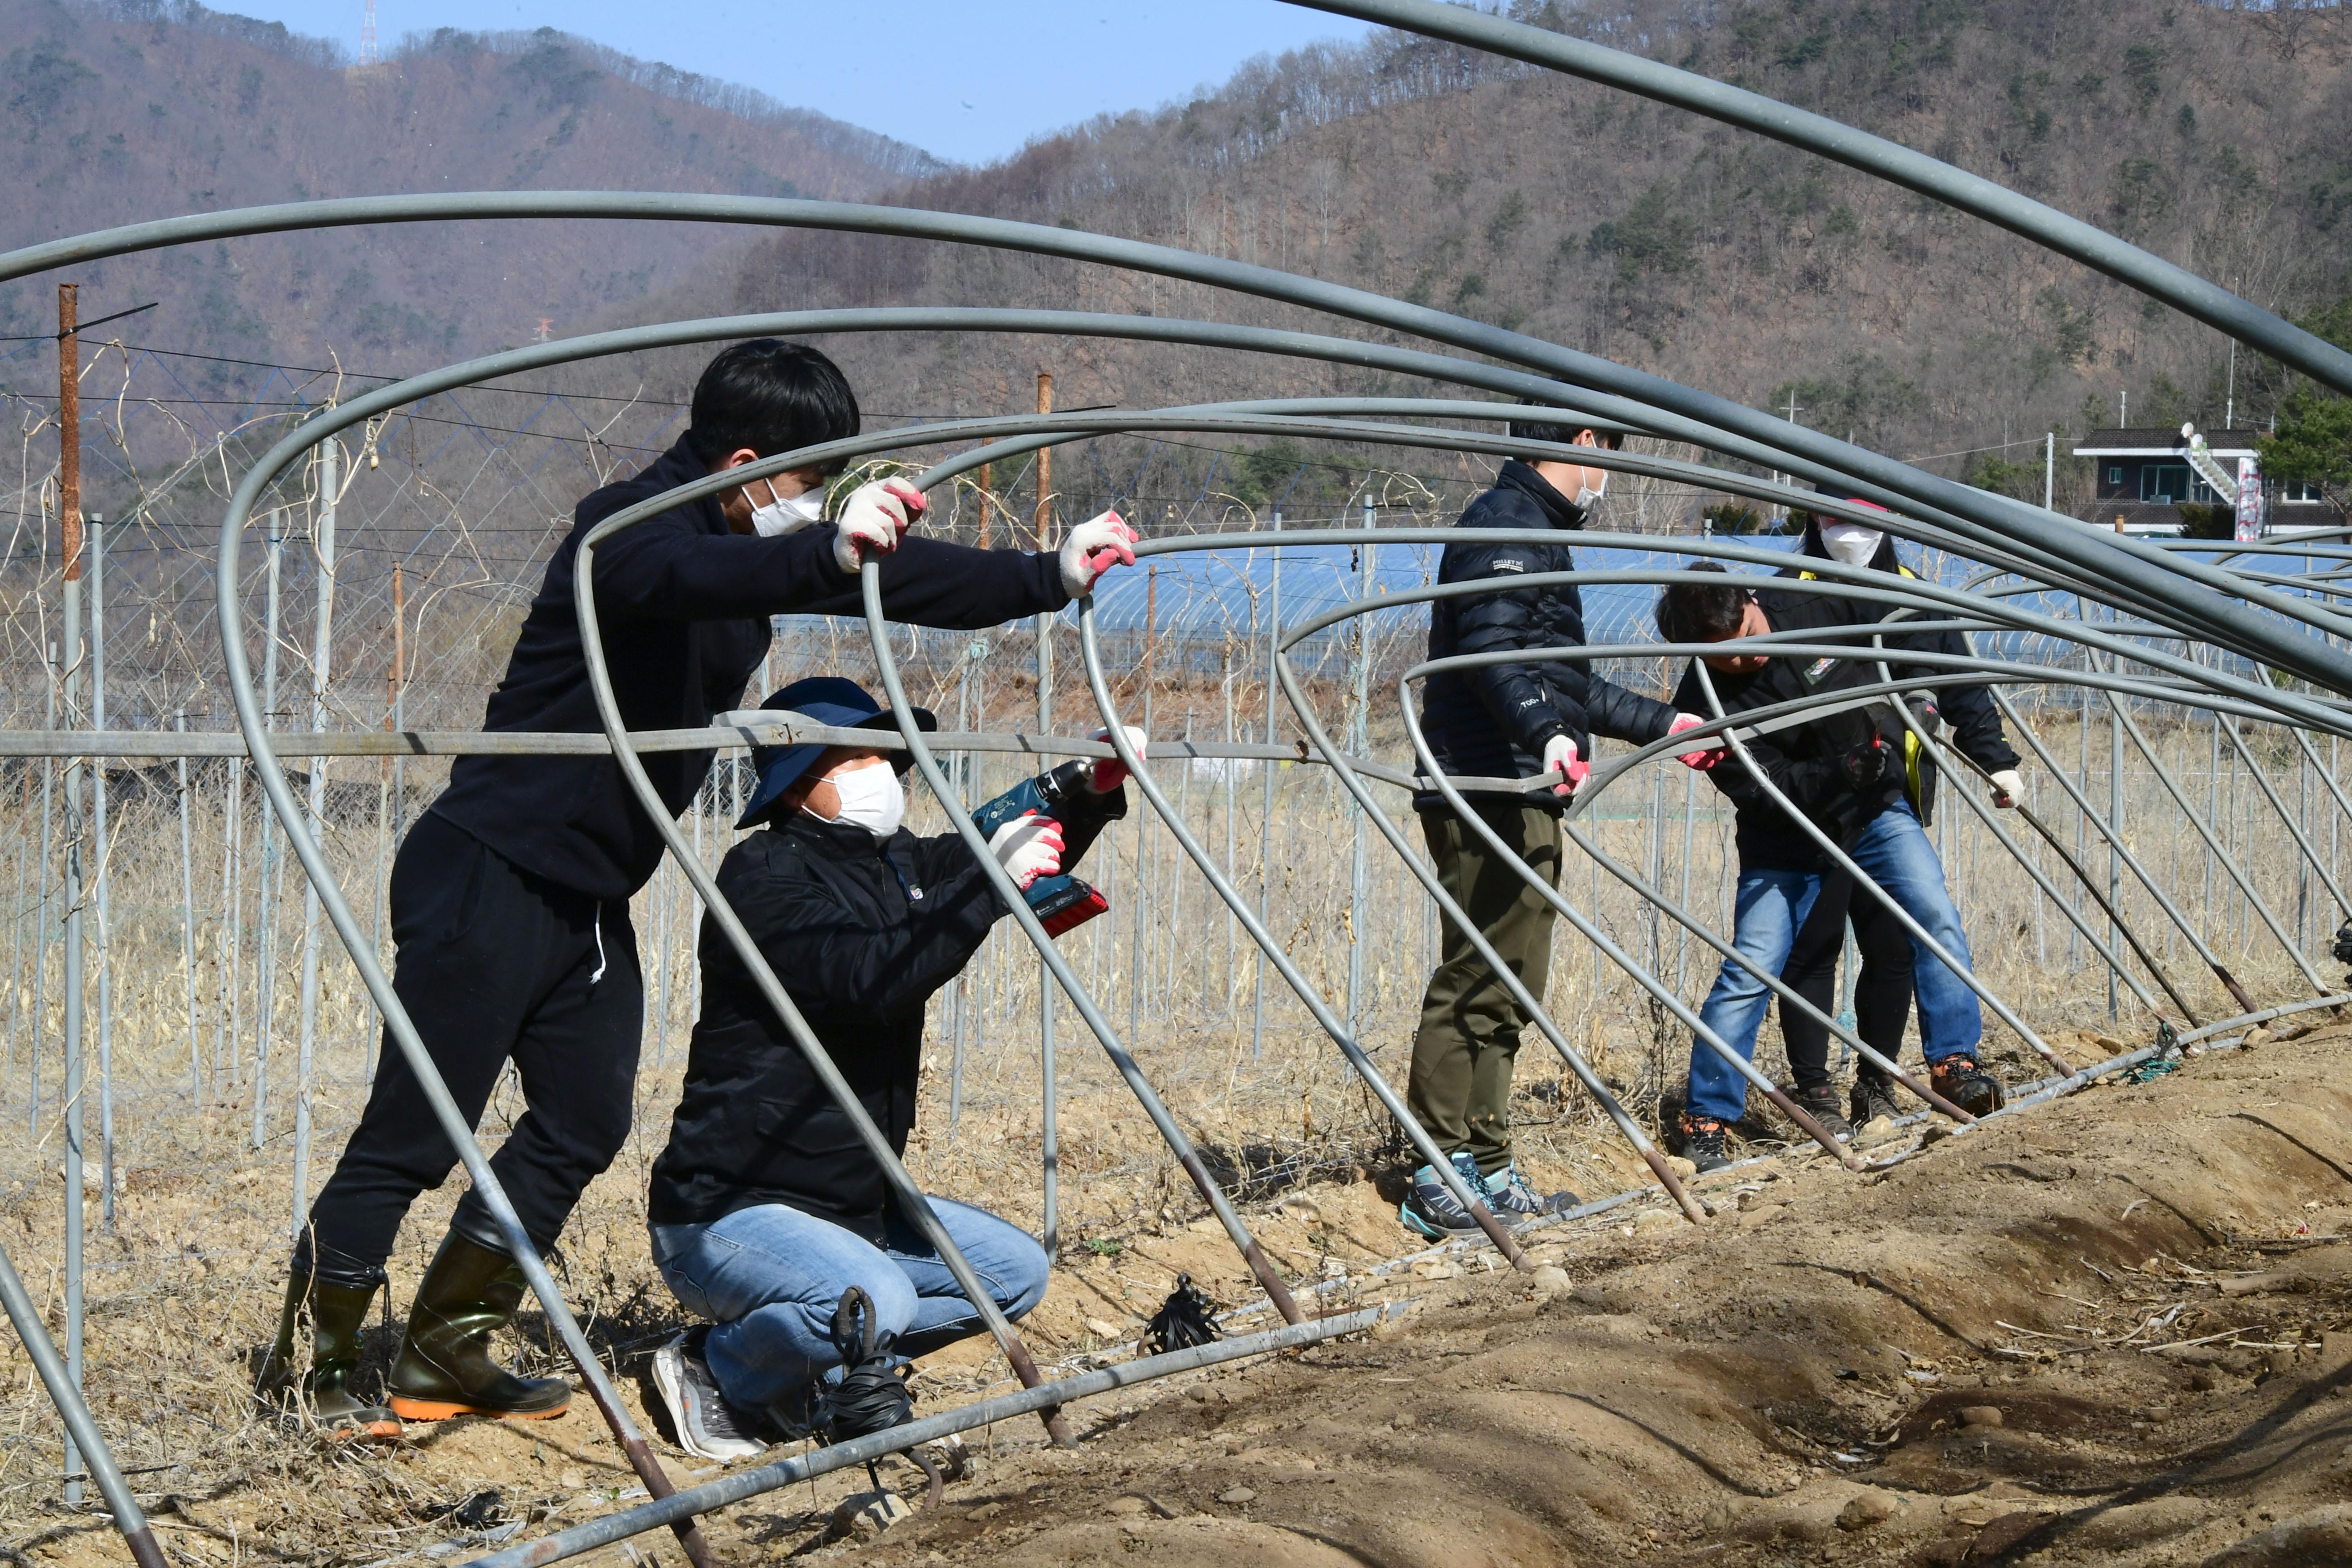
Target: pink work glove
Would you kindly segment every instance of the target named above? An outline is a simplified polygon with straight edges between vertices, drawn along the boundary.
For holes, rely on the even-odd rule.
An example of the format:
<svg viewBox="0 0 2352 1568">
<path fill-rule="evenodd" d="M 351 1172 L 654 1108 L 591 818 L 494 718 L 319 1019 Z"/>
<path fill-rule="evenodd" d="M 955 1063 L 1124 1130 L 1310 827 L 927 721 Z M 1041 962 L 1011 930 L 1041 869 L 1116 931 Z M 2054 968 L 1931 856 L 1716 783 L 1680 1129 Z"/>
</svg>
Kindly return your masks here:
<svg viewBox="0 0 2352 1568">
<path fill-rule="evenodd" d="M 1563 782 L 1551 786 L 1555 795 L 1563 797 L 1570 796 L 1589 774 L 1589 765 L 1580 759 L 1576 742 L 1569 736 L 1561 735 L 1546 742 L 1543 771 L 1546 775 L 1558 773 L 1563 775 Z"/>
<path fill-rule="evenodd" d="M 1090 593 L 1097 579 L 1114 563 L 1133 565 L 1135 558 L 1132 547 L 1140 536 L 1115 511 L 1107 511 L 1073 528 L 1059 551 L 1059 569 L 1063 584 L 1074 599 Z"/>
<path fill-rule="evenodd" d="M 927 509 L 927 501 L 919 490 L 905 480 L 892 479 L 867 483 L 850 494 L 835 530 L 835 558 L 845 574 L 856 575 L 864 558 L 890 554 L 898 548 L 900 537 Z"/>
<path fill-rule="evenodd" d="M 1024 891 L 1039 879 L 1059 874 L 1065 846 L 1061 824 L 1034 812 L 1002 826 L 990 840 L 990 848 L 1017 887 Z"/>
<path fill-rule="evenodd" d="M 1108 794 L 1122 785 L 1129 775 L 1129 770 L 1116 755 L 1092 763 L 1087 786 L 1094 794 Z M 1125 726 L 1124 732 L 1129 746 L 1140 759 L 1148 742 L 1146 731 L 1134 726 Z M 1091 732 L 1089 739 L 1099 742 L 1109 742 L 1110 731 L 1107 728 L 1100 728 Z"/>
<path fill-rule="evenodd" d="M 1709 770 L 1723 759 L 1726 751 L 1720 740 L 1710 736 L 1706 746 L 1693 751 L 1676 753 L 1675 760 L 1687 767 L 1699 771 Z M 1678 712 L 1670 727 L 1669 736 L 1701 726 L 1706 721 L 1696 716 Z"/>
</svg>

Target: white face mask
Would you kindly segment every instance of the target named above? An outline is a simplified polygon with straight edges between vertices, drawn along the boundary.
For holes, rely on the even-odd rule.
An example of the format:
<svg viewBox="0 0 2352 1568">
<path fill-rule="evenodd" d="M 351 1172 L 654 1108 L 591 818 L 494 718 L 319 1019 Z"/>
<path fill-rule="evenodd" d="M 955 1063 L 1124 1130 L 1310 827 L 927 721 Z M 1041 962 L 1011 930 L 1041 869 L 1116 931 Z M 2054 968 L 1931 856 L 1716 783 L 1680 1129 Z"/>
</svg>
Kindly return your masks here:
<svg viewBox="0 0 2352 1568">
<path fill-rule="evenodd" d="M 825 497 L 825 486 L 820 485 L 793 498 L 778 500 L 771 484 L 771 501 L 764 505 L 755 505 L 751 516 L 754 531 L 760 537 L 773 537 L 787 534 L 821 521 Z"/>
<path fill-rule="evenodd" d="M 877 840 L 888 838 L 903 823 L 907 805 L 904 791 L 895 768 L 886 762 L 874 763 L 831 778 L 840 802 L 839 813 L 830 817 L 822 816 L 803 804 L 802 810 L 817 819 L 863 826 Z"/>
<path fill-rule="evenodd" d="M 1832 559 L 1850 565 L 1865 566 L 1874 558 L 1885 537 L 1882 531 L 1869 529 L 1853 521 L 1823 521 L 1821 531 L 1824 545 Z"/>
<path fill-rule="evenodd" d="M 1581 481 L 1575 500 L 1580 509 L 1590 510 L 1591 507 L 1605 496 L 1609 471 L 1602 469 L 1584 468 L 1583 473 L 1599 475 L 1600 481 L 1597 487 L 1585 485 Z"/>
</svg>

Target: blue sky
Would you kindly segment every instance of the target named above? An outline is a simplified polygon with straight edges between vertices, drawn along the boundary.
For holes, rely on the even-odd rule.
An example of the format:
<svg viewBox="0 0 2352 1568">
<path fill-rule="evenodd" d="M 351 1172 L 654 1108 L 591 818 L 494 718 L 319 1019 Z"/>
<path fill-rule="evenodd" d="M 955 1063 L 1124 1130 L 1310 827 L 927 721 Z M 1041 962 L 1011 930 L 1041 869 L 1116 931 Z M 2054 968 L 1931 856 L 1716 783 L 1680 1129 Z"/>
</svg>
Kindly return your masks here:
<svg viewBox="0 0 2352 1568">
<path fill-rule="evenodd" d="M 980 163 L 1014 153 L 1027 139 L 1108 111 L 1153 108 L 1223 79 L 1248 58 L 1319 39 L 1360 39 L 1365 25 L 1271 0 L 887 0 L 887 4 L 836 0 L 698 0 L 653 6 L 636 0 L 378 0 L 378 35 L 387 50 L 404 33 L 447 26 L 488 30 L 555 26 L 637 56 L 758 88 L 782 102 L 808 108 L 910 142 L 948 160 Z M 358 47 L 363 0 L 224 0 L 219 8 L 281 22 L 296 31 Z"/>
</svg>

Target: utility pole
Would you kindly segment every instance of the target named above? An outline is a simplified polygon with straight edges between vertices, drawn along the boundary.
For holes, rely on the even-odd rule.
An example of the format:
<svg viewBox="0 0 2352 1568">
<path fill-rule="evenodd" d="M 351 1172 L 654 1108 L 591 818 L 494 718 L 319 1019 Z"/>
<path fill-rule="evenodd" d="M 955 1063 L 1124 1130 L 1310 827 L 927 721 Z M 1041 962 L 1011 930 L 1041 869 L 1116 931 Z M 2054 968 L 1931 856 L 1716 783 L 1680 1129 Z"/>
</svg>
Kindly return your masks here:
<svg viewBox="0 0 2352 1568">
<path fill-rule="evenodd" d="M 78 1391 L 83 1383 L 83 1326 L 84 1173 L 83 1102 L 81 758 L 69 758 L 66 784 L 66 899 L 64 970 L 65 1146 L 64 1151 L 65 1219 L 64 1258 L 68 1375 Z M 78 701 L 82 673 L 81 583 L 82 577 L 78 377 L 78 285 L 58 285 L 59 475 L 64 644 L 59 659 L 65 680 L 66 722 L 80 728 Z M 64 1447 L 64 1500 L 71 1506 L 81 1501 L 81 1457 L 69 1434 Z"/>
<path fill-rule="evenodd" d="M 980 471 L 980 511 L 976 538 L 977 548 L 984 550 L 991 548 L 992 463 L 982 463 Z"/>
<path fill-rule="evenodd" d="M 1041 955 L 1038 967 L 1042 1100 L 1042 1243 L 1050 1259 L 1058 1257 L 1058 1155 L 1056 1058 L 1052 973 Z M 1052 731 L 1052 615 L 1039 614 L 1034 621 L 1038 729 L 1041 737 Z M 1039 552 L 1051 551 L 1052 447 L 1039 448 L 1036 465 L 1036 505 L 1032 524 Z M 1052 413 L 1053 380 L 1050 371 L 1039 371 L 1036 384 L 1036 411 L 1041 416 Z"/>
<path fill-rule="evenodd" d="M 2045 434 L 2045 484 L 2044 510 L 2054 510 L 2054 430 Z"/>
<path fill-rule="evenodd" d="M 1787 421 L 1793 425 L 1797 423 L 1797 416 L 1801 410 L 1795 398 L 1792 386 L 1784 412 Z M 1789 515 L 1784 509 L 1777 516 L 1775 520 L 1776 525 Z M 1782 476 L 1777 469 L 1772 476 L 1776 483 L 1781 479 Z"/>
</svg>

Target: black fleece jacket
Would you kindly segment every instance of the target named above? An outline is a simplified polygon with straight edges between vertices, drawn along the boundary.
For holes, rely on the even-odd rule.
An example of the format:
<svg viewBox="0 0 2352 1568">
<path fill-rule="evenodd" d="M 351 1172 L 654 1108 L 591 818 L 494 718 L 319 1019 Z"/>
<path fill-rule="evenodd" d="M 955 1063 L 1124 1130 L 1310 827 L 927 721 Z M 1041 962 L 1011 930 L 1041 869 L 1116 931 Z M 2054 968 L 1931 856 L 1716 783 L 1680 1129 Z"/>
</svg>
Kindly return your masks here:
<svg viewBox="0 0 2352 1568">
<path fill-rule="evenodd" d="M 1006 909 L 980 865 L 955 834 L 920 839 L 903 830 L 879 845 L 866 831 L 793 814 L 740 841 L 723 860 L 717 881 L 811 1026 L 895 1150 L 902 1154 L 915 1119 L 926 1003 L 961 972 Z M 886 1178 L 752 982 L 726 937 L 706 918 L 699 941 L 704 997 L 668 1144 L 653 1167 L 647 1217 L 655 1225 L 711 1223 L 744 1207 L 780 1203 L 880 1241 L 887 1207 Z M 1105 825 L 1126 815 L 1124 788 L 1098 797 L 1076 791 L 1058 814 L 1065 828 L 1064 868 L 1070 868 Z"/>
<path fill-rule="evenodd" d="M 605 654 L 622 718 L 631 730 L 699 728 L 739 703 L 771 643 L 771 616 L 786 613 L 863 615 L 858 585 L 833 559 L 834 529 L 818 525 L 774 539 L 732 533 L 715 498 L 705 498 L 648 519 L 597 546 L 593 574 Z M 450 785 L 431 808 L 521 868 L 592 898 L 625 900 L 648 880 L 662 858 L 661 839 L 609 757 L 466 756 L 452 763 Z M 556 552 L 518 636 L 505 677 L 486 705 L 485 731 L 601 731 L 586 669 L 572 589 L 579 542 L 593 525 L 628 506 L 703 475 L 706 467 L 681 441 L 639 474 L 593 491 L 578 505 L 573 530 Z M 1055 555 L 984 551 L 908 535 L 881 568 L 884 605 L 893 620 L 955 629 L 980 628 L 1067 604 Z M 646 769 L 673 817 L 687 805 L 709 773 L 712 752 L 647 753 Z"/>
<path fill-rule="evenodd" d="M 1906 799 L 1924 824 L 1932 821 L 1937 770 L 1884 701 L 1878 713 L 1858 707 L 1747 740 L 1746 745 L 1770 781 L 1833 840 L 1843 844 L 1878 814 Z M 1727 715 L 1877 682 L 1878 605 L 1802 589 L 1804 566 L 1791 566 L 1756 594 L 1769 627 L 1774 632 L 1818 632 L 1805 641 L 1852 644 L 1857 656 L 1775 655 L 1759 670 L 1744 675 L 1707 671 Z M 1769 797 L 1737 758 L 1727 756 L 1709 770 L 1708 777 L 1736 805 L 1736 843 L 1744 868 L 1818 870 L 1825 860 L 1814 840 Z M 2005 742 L 1998 713 L 1981 682 L 1958 679 L 1935 689 L 1937 705 L 1954 727 L 1951 743 L 1991 772 L 2016 766 L 2018 755 Z M 1897 679 L 1940 673 L 1901 659 L 1906 650 L 1965 651 L 1954 632 L 1913 637 L 1885 635 L 1886 662 Z M 1882 779 L 1861 791 L 1851 786 L 1840 762 L 1849 752 L 1870 743 L 1874 734 L 1888 743 L 1891 754 Z M 1696 669 L 1687 668 L 1675 694 L 1676 708 L 1704 716 L 1711 714 Z M 1888 541 L 1871 564 L 1890 574 L 1903 570 Z M 1817 531 L 1809 531 L 1806 553 L 1827 559 Z"/>
<path fill-rule="evenodd" d="M 1426 682 L 1424 731 L 1438 765 L 1449 775 L 1529 777 L 1541 770 L 1544 746 L 1554 735 L 1570 736 L 1589 759 L 1594 733 L 1645 744 L 1667 733 L 1676 710 L 1592 674 L 1582 661 L 1533 658 L 1439 673 Z M 1586 514 L 1527 464 L 1507 460 L 1495 486 L 1476 498 L 1459 518 L 1456 527 L 1553 531 L 1559 542 L 1527 544 L 1447 544 L 1441 558 L 1439 581 L 1450 583 L 1572 571 L 1576 566 L 1570 537 L 1584 524 Z M 1496 650 L 1581 646 L 1586 641 L 1580 592 L 1573 584 L 1529 586 L 1432 603 L 1429 647 L 1432 659 Z M 1509 797 L 1554 809 L 1566 804 L 1547 792 Z M 1443 804 L 1433 793 L 1415 801 L 1424 810 Z"/>
</svg>

